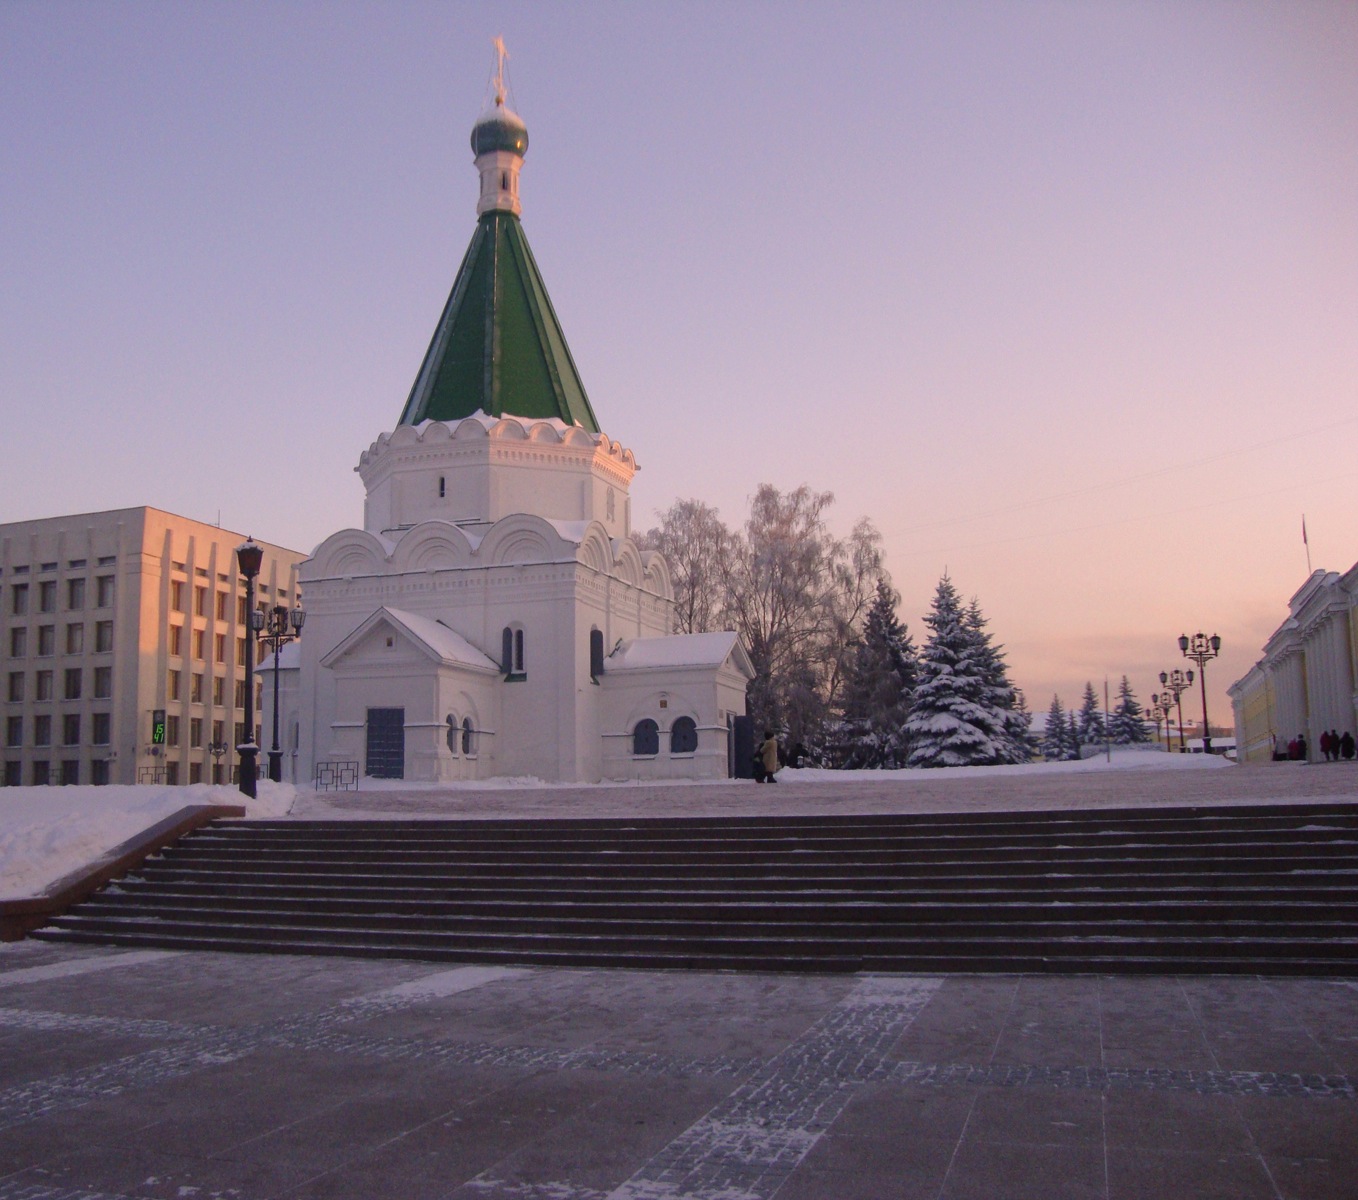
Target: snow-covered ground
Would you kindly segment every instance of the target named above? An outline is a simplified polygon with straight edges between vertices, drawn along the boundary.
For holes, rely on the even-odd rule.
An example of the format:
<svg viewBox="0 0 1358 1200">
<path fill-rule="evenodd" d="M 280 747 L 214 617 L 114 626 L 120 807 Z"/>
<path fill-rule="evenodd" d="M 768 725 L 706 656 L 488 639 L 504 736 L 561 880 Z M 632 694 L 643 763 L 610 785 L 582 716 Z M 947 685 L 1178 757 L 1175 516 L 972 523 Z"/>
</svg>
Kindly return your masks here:
<svg viewBox="0 0 1358 1200">
<path fill-rule="evenodd" d="M 233 787 L 204 785 L 178 786 L 55 786 L 0 789 L 0 900 L 31 896 L 187 806 L 207 804 L 241 805 L 245 798 Z M 291 807 L 296 793 L 292 786 L 264 783 L 259 786 L 259 799 L 246 803 L 248 815 L 258 817 L 280 816 Z"/>
<path fill-rule="evenodd" d="M 180 809 L 193 804 L 247 804 L 248 818 L 342 818 L 387 817 L 494 819 L 552 816 L 589 817 L 962 811 L 1100 807 L 1178 803 L 1236 803 L 1279 800 L 1334 799 L 1358 801 L 1358 767 L 1290 764 L 1237 767 L 1219 757 L 1116 750 L 1108 762 L 1102 755 L 1079 762 L 901 771 L 782 770 L 775 785 L 756 785 L 749 781 L 616 783 L 587 786 L 518 779 L 451 785 L 420 785 L 364 779 L 356 792 L 324 793 L 261 781 L 254 803 L 227 785 L 0 788 L 0 900 L 34 895 Z"/>
</svg>

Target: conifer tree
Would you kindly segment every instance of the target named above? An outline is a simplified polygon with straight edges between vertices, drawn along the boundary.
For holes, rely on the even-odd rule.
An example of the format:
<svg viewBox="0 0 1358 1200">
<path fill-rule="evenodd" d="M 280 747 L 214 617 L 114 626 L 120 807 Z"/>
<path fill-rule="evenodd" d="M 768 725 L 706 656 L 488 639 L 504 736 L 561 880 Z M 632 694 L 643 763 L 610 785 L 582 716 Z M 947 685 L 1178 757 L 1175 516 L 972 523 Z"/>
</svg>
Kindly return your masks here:
<svg viewBox="0 0 1358 1200">
<path fill-rule="evenodd" d="M 917 768 L 1004 763 L 1006 740 L 999 713 L 992 703 L 993 678 L 952 580 L 945 574 L 937 587 L 930 614 L 923 618 L 931 633 L 920 657 L 918 679 L 906 731 L 910 744 L 909 765 Z"/>
<path fill-rule="evenodd" d="M 1066 713 L 1058 695 L 1054 694 L 1047 713 L 1043 738 L 1041 742 L 1041 751 L 1049 761 L 1064 761 L 1069 757 L 1068 748 L 1068 727 Z"/>
<path fill-rule="evenodd" d="M 1105 740 L 1105 728 L 1104 719 L 1092 682 L 1087 682 L 1078 716 L 1077 727 L 1079 743 L 1083 745 L 1102 744 Z"/>
<path fill-rule="evenodd" d="M 1081 756 L 1080 749 L 1082 744 L 1080 736 L 1078 714 L 1074 709 L 1068 713 L 1067 732 L 1067 758 L 1071 760 L 1079 760 Z"/>
<path fill-rule="evenodd" d="M 973 598 L 964 613 L 963 623 L 973 640 L 975 657 L 986 684 L 985 700 L 993 711 L 998 732 L 1000 762 L 1021 763 L 1031 761 L 1032 751 L 1029 736 L 1029 721 L 1027 715 L 1017 710 L 1018 693 L 1009 680 L 1007 666 L 1001 647 L 995 645 L 985 627 L 987 623 L 980 609 L 978 600 Z"/>
<path fill-rule="evenodd" d="M 844 684 L 843 719 L 837 732 L 838 762 L 845 768 L 895 768 L 905 766 L 909 754 L 905 729 L 918 670 L 916 649 L 905 625 L 897 618 L 898 595 L 884 578 L 877 583 L 876 593 L 865 622 L 862 638 L 854 648 Z"/>
<path fill-rule="evenodd" d="M 1109 724 L 1110 740 L 1115 744 L 1122 745 L 1141 744 L 1150 741 L 1150 736 L 1142 709 L 1132 690 L 1128 677 L 1123 675 L 1119 686 L 1117 703 L 1110 717 Z"/>
</svg>

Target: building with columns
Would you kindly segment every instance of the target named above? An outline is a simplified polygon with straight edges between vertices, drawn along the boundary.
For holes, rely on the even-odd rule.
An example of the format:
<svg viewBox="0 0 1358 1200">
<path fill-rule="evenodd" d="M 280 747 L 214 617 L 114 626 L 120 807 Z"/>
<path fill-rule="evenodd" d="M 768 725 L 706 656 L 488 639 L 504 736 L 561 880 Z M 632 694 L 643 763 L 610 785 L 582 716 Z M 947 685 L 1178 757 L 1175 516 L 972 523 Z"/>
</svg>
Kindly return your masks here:
<svg viewBox="0 0 1358 1200">
<path fill-rule="evenodd" d="M 505 776 L 577 781 L 638 778 L 723 777 L 733 773 L 737 725 L 753 670 L 736 634 L 673 635 L 673 590 L 665 560 L 632 540 L 629 486 L 638 468 L 633 452 L 601 431 L 522 228 L 519 178 L 528 144 L 527 127 L 507 104 L 500 73 L 493 102 L 472 129 L 471 143 L 480 183 L 475 230 L 399 420 L 364 451 L 357 467 L 366 491 L 363 525 L 328 536 L 300 569 L 308 607 L 296 689 L 301 758 L 308 773 L 325 763 L 357 762 L 365 775 L 432 782 Z"/>
<path fill-rule="evenodd" d="M 1227 690 L 1233 702 L 1239 761 L 1246 762 L 1267 761 L 1300 734 L 1305 736 L 1310 761 L 1320 760 L 1320 735 L 1325 731 L 1358 733 L 1358 567 L 1357 563 L 1344 574 L 1317 569 L 1289 601 L 1289 615 L 1269 639 L 1259 661 Z"/>
</svg>

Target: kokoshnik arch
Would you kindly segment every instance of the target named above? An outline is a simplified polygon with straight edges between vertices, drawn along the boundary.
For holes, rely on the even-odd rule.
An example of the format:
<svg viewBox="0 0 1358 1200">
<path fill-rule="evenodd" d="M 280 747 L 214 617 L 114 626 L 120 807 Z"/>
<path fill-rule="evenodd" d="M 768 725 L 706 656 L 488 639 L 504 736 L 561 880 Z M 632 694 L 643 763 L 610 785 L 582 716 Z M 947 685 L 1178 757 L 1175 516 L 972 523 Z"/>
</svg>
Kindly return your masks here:
<svg viewBox="0 0 1358 1200">
<path fill-rule="evenodd" d="M 501 44 L 493 102 L 472 128 L 471 143 L 480 182 L 476 227 L 398 423 L 363 452 L 357 469 L 366 489 L 363 529 L 345 529 L 327 538 L 300 570 L 309 618 L 296 662 L 300 768 L 308 773 L 326 761 L 359 761 L 365 774 L 433 782 L 515 775 L 570 781 L 635 778 L 724 777 L 735 771 L 735 722 L 745 714 L 745 690 L 754 670 L 735 632 L 673 635 L 673 590 L 664 557 L 639 548 L 630 535 L 629 483 L 638 468 L 632 452 L 601 431 L 521 225 L 519 177 L 528 145 L 527 127 L 506 102 Z"/>
</svg>

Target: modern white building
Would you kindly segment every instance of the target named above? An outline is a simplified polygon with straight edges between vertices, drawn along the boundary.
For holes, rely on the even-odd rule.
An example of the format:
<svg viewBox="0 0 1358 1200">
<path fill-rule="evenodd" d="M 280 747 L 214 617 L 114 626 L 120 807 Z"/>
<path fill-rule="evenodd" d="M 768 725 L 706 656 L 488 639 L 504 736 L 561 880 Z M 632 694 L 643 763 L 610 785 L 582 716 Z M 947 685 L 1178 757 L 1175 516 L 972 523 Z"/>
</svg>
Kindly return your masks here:
<svg viewBox="0 0 1358 1200">
<path fill-rule="evenodd" d="M 1260 660 L 1228 689 L 1234 708 L 1236 737 L 1241 762 L 1267 761 L 1299 735 L 1305 736 L 1309 761 L 1321 760 L 1320 737 L 1325 730 L 1358 734 L 1358 567 L 1357 563 L 1345 573 L 1316 570 L 1289 601 L 1289 615 L 1269 639 Z"/>
<path fill-rule="evenodd" d="M 234 550 L 246 536 L 147 506 L 0 524 L 0 729 L 4 785 L 222 781 L 232 775 L 235 745 L 244 739 L 246 625 L 244 581 L 239 578 Z M 291 606 L 297 603 L 299 552 L 266 544 L 258 591 L 260 603 Z M 211 746 L 232 747 L 212 755 Z"/>
<path fill-rule="evenodd" d="M 631 536 L 629 486 L 638 466 L 632 453 L 600 430 L 520 223 L 519 175 L 529 139 L 497 79 L 495 102 L 473 128 L 471 141 L 480 181 L 476 228 L 398 424 L 363 452 L 357 469 L 367 490 L 363 526 L 333 533 L 300 568 L 308 616 L 300 646 L 297 721 L 306 771 L 349 761 L 369 776 L 438 781 L 508 776 L 577 781 L 623 778 L 724 777 L 733 773 L 736 721 L 743 716 L 751 664 L 735 633 L 674 636 L 672 584 L 662 556 L 639 548 Z"/>
</svg>

